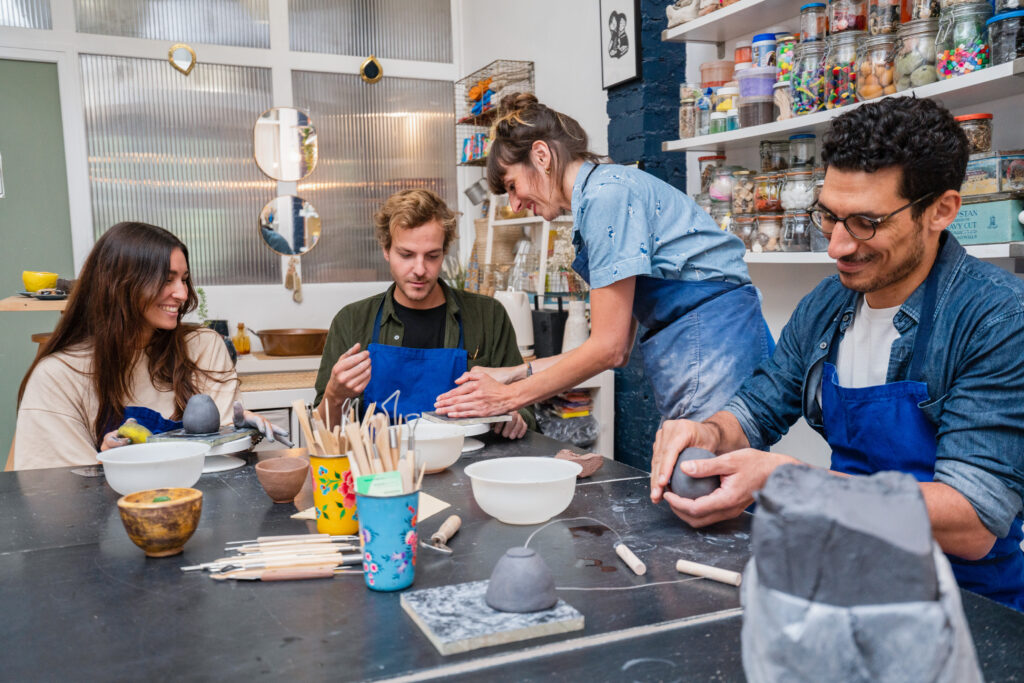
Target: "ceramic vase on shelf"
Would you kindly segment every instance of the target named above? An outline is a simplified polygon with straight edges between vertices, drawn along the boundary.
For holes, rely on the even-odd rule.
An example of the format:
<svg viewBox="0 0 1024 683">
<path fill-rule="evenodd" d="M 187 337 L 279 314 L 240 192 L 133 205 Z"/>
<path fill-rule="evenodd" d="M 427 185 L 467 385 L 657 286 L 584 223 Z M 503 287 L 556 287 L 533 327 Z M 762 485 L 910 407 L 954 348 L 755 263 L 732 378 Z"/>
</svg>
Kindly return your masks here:
<svg viewBox="0 0 1024 683">
<path fill-rule="evenodd" d="M 562 349 L 562 353 L 578 347 L 589 337 L 589 328 L 585 313 L 586 309 L 586 303 L 582 301 L 570 301 L 569 307 L 568 317 L 565 324 L 565 331 L 563 339 Z"/>
</svg>

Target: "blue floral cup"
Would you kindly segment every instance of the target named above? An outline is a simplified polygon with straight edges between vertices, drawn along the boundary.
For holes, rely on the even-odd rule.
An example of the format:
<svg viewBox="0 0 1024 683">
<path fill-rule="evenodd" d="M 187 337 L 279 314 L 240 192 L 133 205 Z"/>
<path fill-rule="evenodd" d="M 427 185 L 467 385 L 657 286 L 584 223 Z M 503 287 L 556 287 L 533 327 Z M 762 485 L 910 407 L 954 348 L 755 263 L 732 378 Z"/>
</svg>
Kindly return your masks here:
<svg viewBox="0 0 1024 683">
<path fill-rule="evenodd" d="M 416 526 L 418 514 L 418 492 L 385 497 L 360 494 L 356 493 L 360 536 L 363 555 L 364 580 L 370 589 L 380 591 L 392 591 L 405 589 L 413 584 L 418 542 Z"/>
</svg>

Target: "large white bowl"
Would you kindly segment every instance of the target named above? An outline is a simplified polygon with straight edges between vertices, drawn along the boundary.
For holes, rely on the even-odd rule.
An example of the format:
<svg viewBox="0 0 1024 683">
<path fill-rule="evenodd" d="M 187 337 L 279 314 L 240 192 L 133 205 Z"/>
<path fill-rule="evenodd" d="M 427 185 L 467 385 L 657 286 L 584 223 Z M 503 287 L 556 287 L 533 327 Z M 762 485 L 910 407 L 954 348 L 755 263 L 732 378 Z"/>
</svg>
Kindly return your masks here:
<svg viewBox="0 0 1024 683">
<path fill-rule="evenodd" d="M 526 525 L 538 524 L 546 521 L 565 510 L 573 499 L 577 475 L 582 471 L 581 466 L 575 463 L 548 457 L 507 457 L 475 462 L 465 468 L 466 475 L 470 477 L 473 494 L 478 505 L 488 514 L 507 524 Z"/>
<path fill-rule="evenodd" d="M 206 444 L 186 441 L 137 444 L 115 448 L 97 454 L 97 459 L 102 463 L 107 482 L 118 493 L 125 495 L 139 491 L 160 488 L 190 488 L 198 481 L 203 469 L 204 459 L 210 447 Z"/>
<path fill-rule="evenodd" d="M 440 472 L 452 465 L 459 459 L 464 444 L 465 432 L 461 426 L 433 422 L 426 420 L 412 420 L 403 430 L 403 450 L 407 449 L 407 429 L 414 427 L 417 467 L 426 462 L 426 473 L 435 473 Z"/>
</svg>

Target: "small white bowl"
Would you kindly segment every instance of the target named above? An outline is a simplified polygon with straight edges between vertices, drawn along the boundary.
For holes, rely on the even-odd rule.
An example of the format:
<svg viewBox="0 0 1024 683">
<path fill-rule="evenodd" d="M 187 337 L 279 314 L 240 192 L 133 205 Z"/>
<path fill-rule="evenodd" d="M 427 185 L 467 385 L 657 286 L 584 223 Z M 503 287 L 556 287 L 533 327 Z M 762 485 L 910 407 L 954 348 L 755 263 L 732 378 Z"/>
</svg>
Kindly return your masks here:
<svg viewBox="0 0 1024 683">
<path fill-rule="evenodd" d="M 522 525 L 540 524 L 561 513 L 567 508 L 573 499 L 577 475 L 583 470 L 579 464 L 548 457 L 506 457 L 476 462 L 465 467 L 465 474 L 470 477 L 473 494 L 478 505 L 488 514 L 507 524 Z"/>
<path fill-rule="evenodd" d="M 107 482 L 116 492 L 125 495 L 144 490 L 162 488 L 190 488 L 197 482 L 202 472 L 205 457 L 210 447 L 206 444 L 187 441 L 138 444 L 118 447 L 97 454 L 98 461 L 102 463 Z"/>
<path fill-rule="evenodd" d="M 407 450 L 407 429 L 414 427 L 417 466 L 425 462 L 427 474 L 440 472 L 454 464 L 460 457 L 464 443 L 465 433 L 464 428 L 460 426 L 433 422 L 426 420 L 412 420 L 402 432 L 402 449 Z"/>
</svg>

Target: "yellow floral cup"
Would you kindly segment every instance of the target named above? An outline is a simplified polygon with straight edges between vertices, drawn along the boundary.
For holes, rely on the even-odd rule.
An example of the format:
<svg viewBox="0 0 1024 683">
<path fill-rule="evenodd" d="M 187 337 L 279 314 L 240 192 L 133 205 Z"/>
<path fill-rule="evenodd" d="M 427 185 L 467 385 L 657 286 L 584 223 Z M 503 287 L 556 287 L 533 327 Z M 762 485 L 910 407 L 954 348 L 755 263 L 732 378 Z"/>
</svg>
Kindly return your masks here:
<svg viewBox="0 0 1024 683">
<path fill-rule="evenodd" d="M 320 456 L 310 455 L 310 459 L 313 481 L 313 494 L 317 528 L 317 532 L 335 535 L 354 535 L 358 533 L 359 526 L 356 508 L 356 495 L 354 479 L 347 456 L 335 455 Z"/>
</svg>

